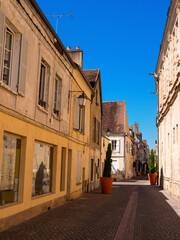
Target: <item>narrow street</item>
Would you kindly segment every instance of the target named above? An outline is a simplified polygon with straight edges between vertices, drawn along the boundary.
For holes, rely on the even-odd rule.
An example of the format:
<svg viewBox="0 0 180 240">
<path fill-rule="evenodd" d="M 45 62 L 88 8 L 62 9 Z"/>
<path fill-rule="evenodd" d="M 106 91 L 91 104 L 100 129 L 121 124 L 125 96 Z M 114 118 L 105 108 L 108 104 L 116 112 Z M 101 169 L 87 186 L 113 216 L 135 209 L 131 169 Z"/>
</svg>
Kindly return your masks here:
<svg viewBox="0 0 180 240">
<path fill-rule="evenodd" d="M 69 202 L 66 204 L 51 210 L 19 225 L 11 228 L 6 231 L 0 233 L 0 239 L 6 240 L 9 239 L 13 240 L 32 239 L 61 239 L 68 240 L 72 239 L 97 240 L 119 240 L 117 239 L 129 240 L 133 239 L 135 240 L 152 239 L 176 240 L 180 239 L 180 219 L 178 215 L 167 202 L 167 198 L 162 194 L 161 189 L 157 186 L 150 186 L 148 180 L 144 179 L 127 182 L 114 183 L 111 195 L 102 195 L 99 189 L 89 194 L 81 196 L 79 199 Z M 180 209 L 176 209 L 178 213 Z"/>
</svg>

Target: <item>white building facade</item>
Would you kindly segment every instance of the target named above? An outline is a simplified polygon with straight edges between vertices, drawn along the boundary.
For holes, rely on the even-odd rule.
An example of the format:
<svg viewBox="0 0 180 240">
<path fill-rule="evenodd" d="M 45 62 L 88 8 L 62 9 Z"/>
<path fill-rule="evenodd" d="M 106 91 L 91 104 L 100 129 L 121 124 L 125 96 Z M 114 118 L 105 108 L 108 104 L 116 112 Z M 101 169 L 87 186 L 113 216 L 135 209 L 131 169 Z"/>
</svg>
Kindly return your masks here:
<svg viewBox="0 0 180 240">
<path fill-rule="evenodd" d="M 172 195 L 180 200 L 180 130 L 179 132 L 180 124 L 180 0 L 172 1 L 168 12 L 168 16 L 163 38 L 161 46 L 155 74 L 156 88 L 158 96 L 158 114 L 157 118 L 158 138 L 159 162 L 159 174 L 161 186 L 166 190 Z"/>
</svg>

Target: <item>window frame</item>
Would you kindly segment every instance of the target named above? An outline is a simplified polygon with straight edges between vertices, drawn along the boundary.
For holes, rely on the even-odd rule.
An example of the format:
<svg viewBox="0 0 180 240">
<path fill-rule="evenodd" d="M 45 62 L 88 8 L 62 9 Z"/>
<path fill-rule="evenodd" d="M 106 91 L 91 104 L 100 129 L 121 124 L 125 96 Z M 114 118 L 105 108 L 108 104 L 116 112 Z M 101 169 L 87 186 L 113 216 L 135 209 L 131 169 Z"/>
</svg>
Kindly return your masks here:
<svg viewBox="0 0 180 240">
<path fill-rule="evenodd" d="M 20 150 L 19 159 L 18 166 L 19 164 L 18 172 L 18 176 L 17 193 L 17 200 L 9 203 L 0 205 L 0 207 L 2 207 L 8 204 L 16 204 L 21 202 L 22 200 L 22 168 L 23 162 L 22 164 L 23 156 L 22 158 L 23 146 L 23 138 L 20 136 L 12 133 L 6 132 L 4 132 L 3 135 L 3 143 L 1 164 L 0 173 L 1 176 L 2 166 L 4 147 L 4 137 L 6 136 L 10 138 L 14 138 L 15 139 L 20 140 Z M 14 186 L 15 184 L 15 178 L 16 164 L 17 164 L 15 159 L 14 174 Z M 16 143 L 16 152 L 18 148 Z M 14 187 L 15 189 L 15 186 Z M 15 199 L 15 196 L 14 197 Z"/>
<path fill-rule="evenodd" d="M 11 87 L 11 83 L 12 67 L 13 52 L 14 46 L 14 35 L 15 35 L 14 31 L 10 28 L 8 24 L 5 24 L 4 32 L 4 36 L 3 51 L 2 66 L 2 74 L 1 78 L 4 85 L 5 84 L 7 86 Z M 11 34 L 12 37 L 11 42 L 10 60 L 9 66 L 9 70 L 8 83 L 5 83 L 4 78 L 4 68 L 7 68 L 4 65 L 5 55 L 6 49 L 5 44 L 6 46 L 6 36 L 7 38 L 6 34 L 7 32 Z"/>
<path fill-rule="evenodd" d="M 51 169 L 49 180 L 50 182 L 49 187 L 49 191 L 44 193 L 38 194 L 37 194 L 33 196 L 32 191 L 31 194 L 31 198 L 33 199 L 37 197 L 42 197 L 47 194 L 52 194 L 53 192 L 53 181 L 54 165 L 55 161 L 54 156 L 55 146 L 51 144 L 37 140 L 35 140 L 34 143 L 34 148 L 33 165 L 34 165 L 35 148 L 35 144 L 39 144 L 41 148 L 41 145 L 46 146 L 48 146 L 50 148 L 49 161 L 50 161 L 49 163 L 50 171 Z M 32 182 L 33 180 L 33 171 L 32 173 Z M 33 169 L 34 171 L 34 166 Z M 44 179 L 43 180 L 44 182 Z"/>
<path fill-rule="evenodd" d="M 41 107 L 46 108 L 47 106 L 47 104 L 45 100 L 44 102 L 45 98 L 45 86 L 47 71 L 47 67 L 43 60 L 41 60 L 40 74 L 39 87 L 38 103 Z M 42 66 L 43 66 L 45 70 L 44 73 L 43 84 L 43 88 L 42 85 Z"/>
<path fill-rule="evenodd" d="M 113 140 L 111 141 L 112 143 L 112 152 L 116 153 L 120 153 L 120 140 Z M 115 143 L 115 147 L 114 149 L 114 144 L 113 143 Z"/>
</svg>

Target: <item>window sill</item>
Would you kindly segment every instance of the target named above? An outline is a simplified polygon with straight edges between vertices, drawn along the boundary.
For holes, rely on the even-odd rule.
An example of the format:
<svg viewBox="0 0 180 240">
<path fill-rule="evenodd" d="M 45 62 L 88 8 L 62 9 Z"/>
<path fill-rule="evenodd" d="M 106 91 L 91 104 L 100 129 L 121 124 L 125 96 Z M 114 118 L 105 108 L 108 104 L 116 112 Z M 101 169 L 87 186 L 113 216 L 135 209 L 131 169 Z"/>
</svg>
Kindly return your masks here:
<svg viewBox="0 0 180 240">
<path fill-rule="evenodd" d="M 39 105 L 37 105 L 37 108 L 43 112 L 47 114 L 48 114 L 48 111 L 41 106 Z"/>
<path fill-rule="evenodd" d="M 40 198 L 49 196 L 50 195 L 55 194 L 52 192 L 48 192 L 50 193 L 47 193 L 35 196 L 31 197 L 31 200 L 35 200 Z"/>
<path fill-rule="evenodd" d="M 61 116 L 58 116 L 54 113 L 52 113 L 53 118 L 55 118 L 57 120 L 61 121 L 62 120 Z"/>
<path fill-rule="evenodd" d="M 0 82 L 0 86 L 4 88 L 6 90 L 14 94 L 14 95 L 18 95 L 18 93 L 12 89 L 12 88 L 1 81 Z"/>
<path fill-rule="evenodd" d="M 85 136 L 86 134 L 77 129 L 73 128 L 73 130 L 80 133 L 80 134 Z"/>
<path fill-rule="evenodd" d="M 0 210 L 1 209 L 9 207 L 12 207 L 23 203 L 21 202 L 15 202 L 6 204 L 0 206 Z"/>
</svg>

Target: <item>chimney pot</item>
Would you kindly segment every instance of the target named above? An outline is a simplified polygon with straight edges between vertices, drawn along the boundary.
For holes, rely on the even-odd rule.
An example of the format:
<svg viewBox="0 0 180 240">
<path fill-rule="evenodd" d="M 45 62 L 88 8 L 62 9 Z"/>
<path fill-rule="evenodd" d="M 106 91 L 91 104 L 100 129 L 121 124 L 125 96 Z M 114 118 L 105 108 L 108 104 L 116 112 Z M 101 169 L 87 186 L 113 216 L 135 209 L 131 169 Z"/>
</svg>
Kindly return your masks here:
<svg viewBox="0 0 180 240">
<path fill-rule="evenodd" d="M 79 49 L 79 46 L 76 46 L 76 49 Z"/>
<path fill-rule="evenodd" d="M 71 47 L 69 46 L 68 45 L 67 50 L 71 50 Z"/>
</svg>

